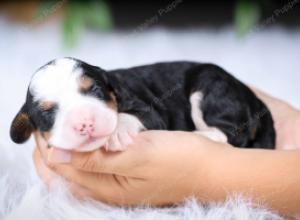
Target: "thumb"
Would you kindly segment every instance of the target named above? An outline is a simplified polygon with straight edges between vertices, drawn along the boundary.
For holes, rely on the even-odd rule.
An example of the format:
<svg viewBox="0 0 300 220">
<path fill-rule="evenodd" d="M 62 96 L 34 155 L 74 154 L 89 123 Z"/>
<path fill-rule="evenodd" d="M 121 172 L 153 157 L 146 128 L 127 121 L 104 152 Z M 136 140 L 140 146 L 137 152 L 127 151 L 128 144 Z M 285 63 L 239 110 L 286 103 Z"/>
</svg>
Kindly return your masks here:
<svg viewBox="0 0 300 220">
<path fill-rule="evenodd" d="M 104 173 L 123 175 L 126 175 L 128 170 L 132 168 L 133 164 L 137 157 L 134 155 L 138 155 L 130 148 L 123 152 L 110 152 L 106 151 L 102 148 L 91 152 L 77 152 L 64 150 L 56 148 L 51 148 L 48 157 L 48 161 L 50 166 L 54 168 L 59 164 L 70 165 L 76 169 L 87 172 Z"/>
</svg>

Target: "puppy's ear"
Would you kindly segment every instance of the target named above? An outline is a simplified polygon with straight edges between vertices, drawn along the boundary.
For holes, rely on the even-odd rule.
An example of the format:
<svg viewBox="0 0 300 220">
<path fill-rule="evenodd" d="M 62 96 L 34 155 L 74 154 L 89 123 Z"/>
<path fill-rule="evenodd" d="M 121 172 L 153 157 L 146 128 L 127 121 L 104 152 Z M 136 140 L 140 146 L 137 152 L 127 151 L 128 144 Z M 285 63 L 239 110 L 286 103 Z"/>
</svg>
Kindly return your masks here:
<svg viewBox="0 0 300 220">
<path fill-rule="evenodd" d="M 25 105 L 24 105 L 14 119 L 11 125 L 10 132 L 10 136 L 11 138 L 14 142 L 19 144 L 23 143 L 29 139 L 31 135 L 34 130 L 34 128 L 31 122 L 30 121 L 29 116 L 25 109 Z"/>
</svg>

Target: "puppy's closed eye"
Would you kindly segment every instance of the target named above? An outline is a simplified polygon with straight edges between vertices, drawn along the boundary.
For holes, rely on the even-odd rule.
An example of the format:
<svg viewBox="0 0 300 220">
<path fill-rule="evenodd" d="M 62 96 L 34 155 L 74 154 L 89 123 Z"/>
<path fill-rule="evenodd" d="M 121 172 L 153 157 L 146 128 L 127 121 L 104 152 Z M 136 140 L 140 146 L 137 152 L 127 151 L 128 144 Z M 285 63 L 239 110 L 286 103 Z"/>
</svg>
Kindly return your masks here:
<svg viewBox="0 0 300 220">
<path fill-rule="evenodd" d="M 79 83 L 79 87 L 82 94 L 89 95 L 98 98 L 102 99 L 104 98 L 104 94 L 102 89 L 101 86 L 97 85 L 94 80 L 90 78 L 87 76 L 82 76 L 80 79 Z"/>
</svg>

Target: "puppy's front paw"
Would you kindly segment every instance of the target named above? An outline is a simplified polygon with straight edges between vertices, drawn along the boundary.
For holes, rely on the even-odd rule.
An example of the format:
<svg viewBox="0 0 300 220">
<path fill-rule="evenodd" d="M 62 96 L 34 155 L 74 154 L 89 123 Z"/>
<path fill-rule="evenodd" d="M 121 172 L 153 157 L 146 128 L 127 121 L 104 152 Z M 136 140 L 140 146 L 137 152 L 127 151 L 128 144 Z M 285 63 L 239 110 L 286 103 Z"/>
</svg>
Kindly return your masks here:
<svg viewBox="0 0 300 220">
<path fill-rule="evenodd" d="M 130 145 L 132 142 L 135 135 L 136 137 L 137 133 L 136 131 L 136 134 L 132 133 L 129 131 L 125 129 L 117 129 L 114 134 L 112 134 L 108 141 L 106 145 L 106 150 L 111 151 L 123 151 L 127 149 L 128 145 Z"/>
<path fill-rule="evenodd" d="M 226 135 L 220 130 L 216 128 L 213 127 L 206 130 L 202 131 L 195 131 L 195 133 L 199 134 L 208 138 L 214 141 L 223 143 L 227 143 L 228 141 L 228 139 Z"/>
<path fill-rule="evenodd" d="M 118 119 L 118 125 L 115 131 L 110 137 L 106 144 L 106 150 L 111 151 L 123 151 L 127 149 L 128 145 L 130 145 L 133 141 L 134 137 L 140 132 L 143 127 L 142 123 L 138 120 L 135 116 L 124 113 L 120 113 Z"/>
</svg>

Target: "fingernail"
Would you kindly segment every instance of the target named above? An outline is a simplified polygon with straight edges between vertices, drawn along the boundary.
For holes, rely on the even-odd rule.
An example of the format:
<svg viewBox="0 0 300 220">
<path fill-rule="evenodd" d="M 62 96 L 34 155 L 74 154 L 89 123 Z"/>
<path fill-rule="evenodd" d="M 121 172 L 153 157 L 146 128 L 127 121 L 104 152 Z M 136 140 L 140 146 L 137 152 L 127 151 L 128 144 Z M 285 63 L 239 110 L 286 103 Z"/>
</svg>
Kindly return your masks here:
<svg viewBox="0 0 300 220">
<path fill-rule="evenodd" d="M 69 151 L 63 150 L 56 148 L 52 148 L 49 153 L 48 160 L 53 163 L 69 163 L 71 160 L 71 155 Z"/>
</svg>

